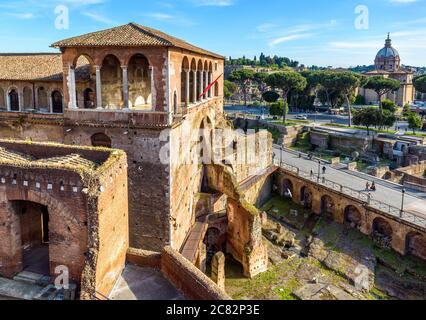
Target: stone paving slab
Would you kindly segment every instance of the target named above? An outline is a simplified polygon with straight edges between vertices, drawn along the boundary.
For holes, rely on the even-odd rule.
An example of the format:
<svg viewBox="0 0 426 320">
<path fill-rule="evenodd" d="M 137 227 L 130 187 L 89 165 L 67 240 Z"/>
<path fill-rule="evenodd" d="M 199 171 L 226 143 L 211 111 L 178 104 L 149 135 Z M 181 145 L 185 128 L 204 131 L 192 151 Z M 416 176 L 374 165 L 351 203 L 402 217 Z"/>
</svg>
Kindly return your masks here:
<svg viewBox="0 0 426 320">
<path fill-rule="evenodd" d="M 112 291 L 109 297 L 112 300 L 185 300 L 185 297 L 163 276 L 161 272 L 151 268 L 143 268 L 131 265 L 127 265 Z"/>
</svg>

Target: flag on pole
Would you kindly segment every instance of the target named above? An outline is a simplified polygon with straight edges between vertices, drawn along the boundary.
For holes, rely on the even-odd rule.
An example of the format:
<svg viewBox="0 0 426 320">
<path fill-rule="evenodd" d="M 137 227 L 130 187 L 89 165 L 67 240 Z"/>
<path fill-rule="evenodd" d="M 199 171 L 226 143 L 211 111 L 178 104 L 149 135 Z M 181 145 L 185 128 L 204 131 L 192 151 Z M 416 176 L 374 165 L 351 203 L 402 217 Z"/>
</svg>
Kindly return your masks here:
<svg viewBox="0 0 426 320">
<path fill-rule="evenodd" d="M 218 78 L 207 86 L 203 92 L 199 97 L 200 98 L 201 98 L 205 95 L 206 95 L 209 90 L 214 86 L 223 75 L 223 72 Z"/>
</svg>

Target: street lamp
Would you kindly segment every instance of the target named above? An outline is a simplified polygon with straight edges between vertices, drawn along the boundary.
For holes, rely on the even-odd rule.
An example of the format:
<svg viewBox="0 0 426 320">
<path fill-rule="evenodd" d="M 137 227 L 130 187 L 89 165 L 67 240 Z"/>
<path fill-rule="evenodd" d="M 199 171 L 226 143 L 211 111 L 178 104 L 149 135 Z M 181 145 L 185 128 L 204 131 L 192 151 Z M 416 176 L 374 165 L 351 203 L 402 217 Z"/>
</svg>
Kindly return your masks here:
<svg viewBox="0 0 426 320">
<path fill-rule="evenodd" d="M 401 218 L 402 218 L 404 211 L 404 202 L 405 198 L 406 190 L 404 187 L 402 190 L 402 196 L 401 211 Z"/>
<path fill-rule="evenodd" d="M 283 146 L 281 146 L 280 149 L 280 167 L 282 167 L 283 161 Z"/>
</svg>

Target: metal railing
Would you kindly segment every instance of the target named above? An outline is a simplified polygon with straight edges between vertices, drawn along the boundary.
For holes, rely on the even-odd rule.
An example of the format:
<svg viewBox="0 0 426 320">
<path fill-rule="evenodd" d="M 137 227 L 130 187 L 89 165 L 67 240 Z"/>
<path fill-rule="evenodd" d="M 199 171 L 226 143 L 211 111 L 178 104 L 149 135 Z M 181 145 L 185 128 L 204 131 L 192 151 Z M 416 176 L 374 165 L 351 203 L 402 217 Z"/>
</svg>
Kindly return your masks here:
<svg viewBox="0 0 426 320">
<path fill-rule="evenodd" d="M 422 228 L 426 228 L 426 218 L 412 212 L 402 210 L 386 203 L 373 199 L 368 193 L 350 188 L 334 181 L 325 178 L 321 178 L 317 175 L 306 172 L 295 166 L 282 162 L 278 159 L 274 159 L 274 164 L 279 167 L 291 173 L 295 174 L 299 177 L 331 190 L 336 191 L 358 200 L 363 203 L 363 205 L 373 208 L 381 212 L 388 214 L 397 218 L 414 224 Z"/>
</svg>

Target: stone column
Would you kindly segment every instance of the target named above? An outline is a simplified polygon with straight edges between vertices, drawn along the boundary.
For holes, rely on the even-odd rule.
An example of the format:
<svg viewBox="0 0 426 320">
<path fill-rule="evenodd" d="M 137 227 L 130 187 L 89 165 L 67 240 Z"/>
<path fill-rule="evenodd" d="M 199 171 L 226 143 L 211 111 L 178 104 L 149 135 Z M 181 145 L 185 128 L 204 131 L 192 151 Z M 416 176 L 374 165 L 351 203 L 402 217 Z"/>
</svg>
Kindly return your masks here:
<svg viewBox="0 0 426 320">
<path fill-rule="evenodd" d="M 123 93 L 124 105 L 124 109 L 128 110 L 129 108 L 129 93 L 128 74 L 128 67 L 126 66 L 122 66 L 123 78 Z"/>
<path fill-rule="evenodd" d="M 102 91 L 101 72 L 101 67 L 99 66 L 95 66 L 96 72 L 96 89 L 97 105 L 97 109 L 102 109 Z"/>
<path fill-rule="evenodd" d="M 186 88 L 185 99 L 186 105 L 187 107 L 190 103 L 190 71 L 188 70 L 189 71 L 185 71 L 186 77 Z"/>
<path fill-rule="evenodd" d="M 225 255 L 221 252 L 219 252 L 214 255 L 212 262 L 212 280 L 223 290 L 225 290 Z"/>
<path fill-rule="evenodd" d="M 197 94 L 197 71 L 193 71 L 194 76 L 193 89 L 194 97 L 193 102 L 196 103 L 198 99 Z"/>
<path fill-rule="evenodd" d="M 70 109 L 74 109 L 77 108 L 76 97 L 75 75 L 75 71 L 74 67 L 70 65 L 69 69 L 68 84 L 69 94 L 70 98 L 69 100 L 69 104 L 68 108 Z"/>
</svg>

